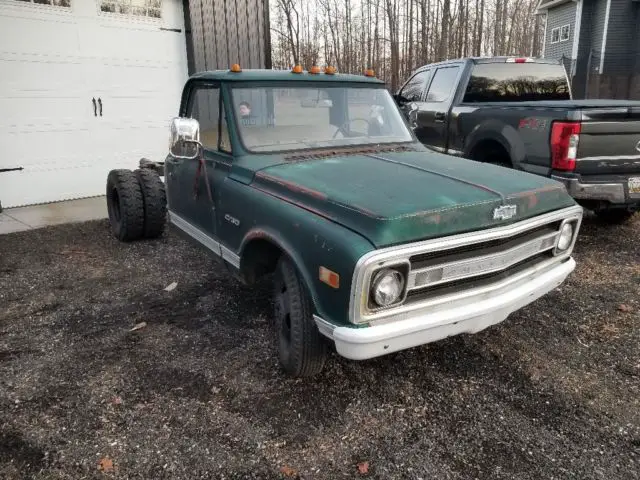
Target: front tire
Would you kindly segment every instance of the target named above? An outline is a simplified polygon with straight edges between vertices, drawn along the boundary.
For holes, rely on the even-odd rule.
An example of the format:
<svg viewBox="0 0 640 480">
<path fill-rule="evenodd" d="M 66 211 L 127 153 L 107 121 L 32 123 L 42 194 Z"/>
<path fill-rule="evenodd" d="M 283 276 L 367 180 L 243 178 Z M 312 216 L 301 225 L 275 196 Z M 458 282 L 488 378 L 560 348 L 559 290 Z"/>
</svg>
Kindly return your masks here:
<svg viewBox="0 0 640 480">
<path fill-rule="evenodd" d="M 327 342 L 317 329 L 312 316 L 312 303 L 307 289 L 293 263 L 283 255 L 277 263 L 274 282 L 275 325 L 280 363 L 286 372 L 291 375 L 297 377 L 311 376 L 320 373 L 328 355 L 328 347 Z"/>
<path fill-rule="evenodd" d="M 106 192 L 106 196 L 109 220 L 113 234 L 119 240 L 125 242 L 137 240 L 142 237 L 144 228 L 144 212 L 142 191 L 136 175 L 132 171 L 125 169 L 117 169 L 109 172 L 107 180 Z"/>
</svg>

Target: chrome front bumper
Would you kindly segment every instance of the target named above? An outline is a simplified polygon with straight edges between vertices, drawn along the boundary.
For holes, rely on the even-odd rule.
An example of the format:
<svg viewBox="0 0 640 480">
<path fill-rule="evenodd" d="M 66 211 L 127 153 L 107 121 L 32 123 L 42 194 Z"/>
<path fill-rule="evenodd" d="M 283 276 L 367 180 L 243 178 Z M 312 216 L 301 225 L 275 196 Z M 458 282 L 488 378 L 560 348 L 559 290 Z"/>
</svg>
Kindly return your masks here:
<svg viewBox="0 0 640 480">
<path fill-rule="evenodd" d="M 562 284 L 575 267 L 575 262 L 571 256 L 561 262 L 553 261 L 538 265 L 517 275 L 489 288 L 481 288 L 465 292 L 450 301 L 445 301 L 436 306 L 430 306 L 394 317 L 388 318 L 382 323 L 360 327 L 336 326 L 319 317 L 314 317 L 320 332 L 334 341 L 339 354 L 349 359 L 360 360 L 372 358 L 440 340 L 453 335 L 478 332 L 503 321 L 513 312 L 536 300 Z"/>
<path fill-rule="evenodd" d="M 569 194 L 575 199 L 590 200 L 602 200 L 617 204 L 622 204 L 627 202 L 624 185 L 622 182 L 618 183 L 583 183 L 579 180 L 575 178 L 569 178 L 552 175 L 551 178 L 564 184 Z"/>
</svg>

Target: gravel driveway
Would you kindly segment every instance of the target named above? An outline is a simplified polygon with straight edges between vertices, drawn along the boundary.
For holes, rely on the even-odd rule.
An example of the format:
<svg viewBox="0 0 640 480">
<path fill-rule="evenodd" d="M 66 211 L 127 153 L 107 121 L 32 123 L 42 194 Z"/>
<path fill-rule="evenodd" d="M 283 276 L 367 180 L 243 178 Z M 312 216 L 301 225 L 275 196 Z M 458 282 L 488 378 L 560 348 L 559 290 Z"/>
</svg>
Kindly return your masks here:
<svg viewBox="0 0 640 480">
<path fill-rule="evenodd" d="M 279 371 L 270 328 L 270 289 L 268 283 L 252 288 L 240 286 L 211 258 L 170 231 L 161 240 L 122 245 L 110 236 L 105 220 L 0 236 L 0 479 L 29 478 L 303 478 L 308 479 L 379 478 L 640 479 L 640 217 L 628 226 L 606 227 L 586 218 L 575 253 L 578 267 L 565 285 L 497 326 L 473 336 L 461 336 L 360 364 L 333 356 L 321 375 L 311 380 L 288 379 Z M 177 281 L 174 291 L 163 289 Z"/>
</svg>

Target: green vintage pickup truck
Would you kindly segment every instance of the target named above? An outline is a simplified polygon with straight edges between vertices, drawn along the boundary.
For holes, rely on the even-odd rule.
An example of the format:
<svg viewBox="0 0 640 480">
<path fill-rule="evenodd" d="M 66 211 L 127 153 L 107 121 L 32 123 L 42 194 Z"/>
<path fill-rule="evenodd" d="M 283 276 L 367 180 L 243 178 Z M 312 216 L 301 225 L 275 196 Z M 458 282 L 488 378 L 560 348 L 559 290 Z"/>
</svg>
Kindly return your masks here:
<svg viewBox="0 0 640 480">
<path fill-rule="evenodd" d="M 167 216 L 176 229 L 208 249 L 241 281 L 249 284 L 266 275 L 273 275 L 273 303 L 280 362 L 289 374 L 299 376 L 319 373 L 333 344 L 338 354 L 351 359 L 367 359 L 432 342 L 457 334 L 477 332 L 506 319 L 508 315 L 558 287 L 575 268 L 572 252 L 583 213 L 559 182 L 535 175 L 428 151 L 414 136 L 382 81 L 371 76 L 340 74 L 331 69 L 302 71 L 243 70 L 235 64 L 230 70 L 207 72 L 192 76 L 185 84 L 178 117 L 172 120 L 168 156 L 162 164 L 142 160 L 138 171 L 113 170 L 107 179 L 107 203 L 114 236 L 124 241 L 161 236 Z"/>
</svg>

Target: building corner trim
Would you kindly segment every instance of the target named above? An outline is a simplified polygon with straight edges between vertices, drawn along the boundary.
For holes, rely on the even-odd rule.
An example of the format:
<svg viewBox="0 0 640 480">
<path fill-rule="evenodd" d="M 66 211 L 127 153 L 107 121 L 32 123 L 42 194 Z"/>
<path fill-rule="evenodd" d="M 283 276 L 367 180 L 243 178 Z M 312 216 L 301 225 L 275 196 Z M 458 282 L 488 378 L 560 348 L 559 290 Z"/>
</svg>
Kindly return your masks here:
<svg viewBox="0 0 640 480">
<path fill-rule="evenodd" d="M 611 4 L 611 0 L 607 0 L 605 17 L 605 21 L 602 40 L 599 70 L 599 74 L 602 74 L 604 65 L 606 45 L 608 30 Z"/>
</svg>

